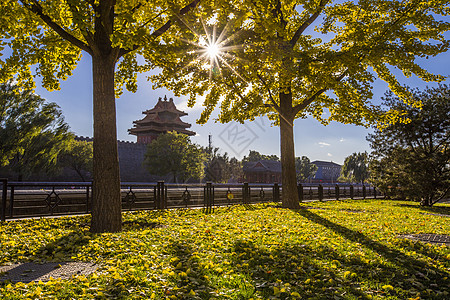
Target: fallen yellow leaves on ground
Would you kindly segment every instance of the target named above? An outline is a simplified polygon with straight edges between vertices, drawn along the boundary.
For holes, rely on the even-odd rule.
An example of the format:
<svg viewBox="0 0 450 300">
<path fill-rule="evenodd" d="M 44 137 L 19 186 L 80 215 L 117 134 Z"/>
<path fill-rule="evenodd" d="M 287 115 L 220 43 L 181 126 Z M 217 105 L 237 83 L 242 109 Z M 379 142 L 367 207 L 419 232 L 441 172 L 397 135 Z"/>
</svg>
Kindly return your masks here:
<svg viewBox="0 0 450 300">
<path fill-rule="evenodd" d="M 313 202 L 296 211 L 279 208 L 275 203 L 217 208 L 213 214 L 204 214 L 201 210 L 185 209 L 165 211 L 141 211 L 124 213 L 124 231 L 114 234 L 91 234 L 88 230 L 89 216 L 5 222 L 0 225 L 0 265 L 27 261 L 42 262 L 85 261 L 98 263 L 101 267 L 90 276 L 74 276 L 69 280 L 53 279 L 48 282 L 16 283 L 5 281 L 0 284 L 1 299 L 240 299 L 357 299 L 448 299 L 450 295 L 450 246 L 426 243 L 399 238 L 400 234 L 423 233 L 450 234 L 450 223 L 445 215 L 450 215 L 450 205 L 438 205 L 432 208 L 422 208 L 417 203 L 380 200 L 349 200 L 347 201 Z"/>
</svg>

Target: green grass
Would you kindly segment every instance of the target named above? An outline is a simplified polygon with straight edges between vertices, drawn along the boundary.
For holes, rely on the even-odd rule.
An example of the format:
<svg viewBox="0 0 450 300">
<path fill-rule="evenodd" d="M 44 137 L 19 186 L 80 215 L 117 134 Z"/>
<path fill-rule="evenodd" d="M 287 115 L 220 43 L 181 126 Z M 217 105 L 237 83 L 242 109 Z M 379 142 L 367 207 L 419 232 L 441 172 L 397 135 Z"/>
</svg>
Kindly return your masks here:
<svg viewBox="0 0 450 300">
<path fill-rule="evenodd" d="M 89 234 L 88 229 L 89 217 L 80 217 L 7 222 L 0 225 L 0 265 L 21 261 L 94 261 L 102 267 L 91 276 L 75 276 L 70 280 L 55 279 L 45 283 L 15 283 L 5 282 L 0 284 L 0 299 L 102 299 L 106 298 L 141 299 L 371 299 L 450 299 L 450 250 L 448 246 L 434 245 L 397 238 L 398 234 L 417 233 L 450 234 L 449 217 L 431 215 L 426 213 L 450 214 L 450 205 L 439 205 L 426 210 L 411 202 L 369 200 L 303 203 L 304 209 L 295 211 L 279 208 L 272 204 L 232 207 L 217 209 L 211 214 L 205 214 L 200 210 L 179 210 L 160 212 L 148 211 L 124 213 L 124 231 L 116 234 Z"/>
</svg>

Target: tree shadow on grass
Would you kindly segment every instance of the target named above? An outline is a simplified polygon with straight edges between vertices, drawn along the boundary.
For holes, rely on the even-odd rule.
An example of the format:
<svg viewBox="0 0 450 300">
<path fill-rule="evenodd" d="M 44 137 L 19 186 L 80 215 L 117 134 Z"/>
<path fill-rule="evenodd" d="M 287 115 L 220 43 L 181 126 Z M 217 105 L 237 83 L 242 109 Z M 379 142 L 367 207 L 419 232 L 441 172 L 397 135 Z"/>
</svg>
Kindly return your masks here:
<svg viewBox="0 0 450 300">
<path fill-rule="evenodd" d="M 243 207 L 247 210 L 253 211 L 257 209 L 258 208 L 254 205 L 250 204 L 242 204 Z M 264 208 L 259 208 L 262 209 Z"/>
<path fill-rule="evenodd" d="M 407 251 L 413 251 L 422 255 L 428 257 L 433 260 L 438 261 L 445 263 L 447 259 L 444 255 L 436 251 L 434 248 L 426 246 L 425 242 L 409 239 L 403 238 L 399 238 L 397 245 L 402 248 L 407 249 L 409 250 Z"/>
<path fill-rule="evenodd" d="M 304 217 L 313 222 L 319 224 L 352 242 L 358 243 L 382 256 L 387 261 L 394 266 L 391 281 L 393 286 L 397 286 L 406 291 L 416 289 L 426 294 L 429 290 L 437 290 L 441 293 L 450 293 L 449 282 L 450 273 L 438 269 L 431 264 L 420 260 L 415 259 L 396 249 L 387 246 L 371 239 L 362 233 L 332 222 L 312 212 L 305 210 L 298 210 L 297 212 Z M 390 270 L 387 266 L 381 264 L 380 268 Z M 445 299 L 445 295 L 437 296 L 437 300 L 441 297 Z M 430 293 L 430 297 L 435 298 Z"/>
<path fill-rule="evenodd" d="M 431 207 L 423 206 L 422 207 L 419 203 L 415 204 L 408 204 L 401 203 L 397 204 L 394 204 L 394 206 L 398 206 L 402 207 L 413 208 L 424 212 L 425 213 L 435 214 L 439 214 L 448 215 L 450 218 L 450 205 L 442 206 L 444 205 L 435 205 Z"/>
<path fill-rule="evenodd" d="M 31 260 L 37 260 L 42 262 L 49 261 L 63 262 L 64 261 L 73 261 L 72 257 L 77 257 L 77 254 L 81 252 L 82 248 L 90 242 L 90 240 L 95 239 L 96 235 L 91 233 L 88 231 L 72 231 L 62 236 L 61 236 L 53 241 L 47 243 L 38 249 L 34 254 L 30 255 Z"/>
<path fill-rule="evenodd" d="M 340 299 L 344 297 L 352 298 L 369 299 L 365 293 L 360 289 L 360 280 L 359 267 L 362 263 L 359 259 L 344 257 L 328 247 L 321 247 L 314 249 L 308 246 L 299 244 L 285 245 L 272 248 L 261 247 L 250 241 L 241 240 L 236 242 L 233 249 L 232 264 L 238 274 L 247 274 L 246 278 L 253 287 L 253 293 L 241 298 L 246 299 L 253 297 L 262 297 L 267 300 L 274 296 L 278 299 L 296 299 L 296 297 L 305 297 L 309 299 Z M 339 275 L 343 270 L 348 271 L 345 276 Z"/>
<path fill-rule="evenodd" d="M 131 220 L 123 221 L 122 224 L 123 225 L 122 230 L 123 232 L 127 231 L 131 231 L 149 229 L 161 228 L 163 225 L 157 222 L 154 222 L 143 217 L 144 218 L 139 218 Z"/>
<path fill-rule="evenodd" d="M 371 295 L 384 297 L 391 296 L 401 299 L 416 298 L 419 292 L 427 299 L 446 299 L 445 293 L 448 289 L 444 279 L 430 278 L 431 269 L 426 268 L 417 269 L 412 272 L 407 265 L 415 260 L 411 258 L 401 267 L 364 260 L 359 255 L 340 252 L 325 245 L 314 247 L 298 244 L 287 244 L 274 247 L 261 247 L 250 241 L 240 240 L 235 243 L 232 254 L 232 265 L 235 269 L 235 274 L 245 274 L 246 282 L 253 287 L 253 292 L 244 296 L 241 293 L 239 299 L 248 299 L 252 297 L 268 299 L 274 296 L 283 299 L 292 299 L 299 296 L 303 298 L 314 299 L 369 299 Z M 442 283 L 438 286 L 435 282 Z"/>
<path fill-rule="evenodd" d="M 194 252 L 189 244 L 180 242 L 172 242 L 166 249 L 171 256 L 170 263 L 174 273 L 169 273 L 169 282 L 171 282 L 172 287 L 166 287 L 165 293 L 167 297 L 174 296 L 178 299 L 187 299 L 191 297 L 195 297 L 195 299 L 211 299 L 211 292 L 213 289 L 210 285 L 208 278 L 200 264 L 199 257 L 194 254 Z"/>
</svg>

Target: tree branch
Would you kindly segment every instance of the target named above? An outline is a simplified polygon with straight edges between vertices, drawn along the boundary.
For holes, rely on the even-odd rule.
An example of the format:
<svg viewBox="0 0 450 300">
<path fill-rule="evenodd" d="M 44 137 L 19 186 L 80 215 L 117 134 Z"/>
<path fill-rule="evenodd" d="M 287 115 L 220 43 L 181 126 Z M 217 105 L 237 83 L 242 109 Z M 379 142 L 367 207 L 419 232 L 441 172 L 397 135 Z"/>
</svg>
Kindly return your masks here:
<svg viewBox="0 0 450 300">
<path fill-rule="evenodd" d="M 38 1 L 32 0 L 32 4 L 26 4 L 23 0 L 19 0 L 25 8 L 35 14 L 43 21 L 52 29 L 62 38 L 77 47 L 87 52 L 92 55 L 93 53 L 91 48 L 85 43 L 74 36 L 68 32 L 55 22 L 47 15 L 43 13 L 42 7 Z"/>
<path fill-rule="evenodd" d="M 399 23 L 402 18 L 416 6 L 412 5 L 411 7 L 405 9 L 399 17 L 389 24 L 381 34 L 376 37 L 372 44 L 372 45 L 376 45 L 387 32 L 394 26 Z M 304 109 L 315 100 L 318 96 L 330 88 L 323 88 L 318 90 L 315 94 L 308 99 L 300 103 L 293 107 L 295 114 Z M 344 78 L 348 72 L 347 68 L 340 76 L 336 78 L 337 83 Z M 360 63 L 369 55 L 371 50 L 369 52 L 364 54 L 361 54 L 358 59 Z M 318 7 L 322 7 L 321 11 L 328 1 L 329 0 L 322 0 Z M 297 33 L 303 26 L 303 24 L 297 31 L 294 36 L 295 37 Z M 307 25 L 305 28 L 306 29 Z M 299 35 L 300 36 L 301 32 Z"/>
<path fill-rule="evenodd" d="M 330 0 L 321 0 L 318 7 L 317 11 L 310 16 L 296 31 L 290 42 L 291 47 L 293 48 L 302 34 L 318 17 L 321 13 L 328 2 Z"/>
<path fill-rule="evenodd" d="M 267 90 L 269 95 L 269 98 L 272 103 L 272 105 L 279 114 L 281 115 L 281 111 L 279 106 L 274 99 L 270 90 L 267 85 L 265 81 L 259 73 L 257 73 L 258 78 L 260 79 L 264 86 Z"/>
<path fill-rule="evenodd" d="M 143 2 L 141 2 L 133 8 L 131 10 L 132 15 L 134 13 L 140 8 L 144 5 Z M 145 3 L 148 4 L 149 2 L 149 0 L 145 0 Z"/>
<path fill-rule="evenodd" d="M 139 2 L 137 5 L 130 10 L 131 14 L 133 14 L 140 8 L 144 5 L 143 2 Z M 125 19 L 122 25 L 124 28 L 127 25 L 128 21 L 126 20 Z M 145 0 L 146 4 L 148 4 L 149 0 Z M 145 25 L 147 22 L 144 24 Z M 117 14 L 116 15 L 117 17 Z"/>
<path fill-rule="evenodd" d="M 245 98 L 236 87 L 237 87 L 235 82 L 232 76 L 230 76 L 230 78 L 232 82 L 235 89 L 236 91 L 237 89 L 237 93 L 239 97 L 241 100 L 242 101 L 248 103 L 248 102 Z M 229 86 L 227 82 L 226 84 L 226 80 L 224 80 L 225 84 Z"/>
<path fill-rule="evenodd" d="M 86 40 L 88 45 L 91 47 L 95 47 L 94 42 L 94 38 L 92 33 L 87 28 L 84 30 L 80 29 L 82 28 L 81 24 L 76 24 L 79 26 L 80 30 L 81 33 Z M 78 8 L 74 4 L 67 0 L 65 1 L 72 13 L 72 15 L 78 14 L 79 16 L 80 14 Z M 96 8 L 94 3 L 90 3 L 94 11 L 95 11 Z M 89 16 L 90 18 L 93 16 Z M 76 20 L 76 18 L 73 19 Z M 92 21 L 92 19 L 89 20 Z"/>
<path fill-rule="evenodd" d="M 300 103 L 293 107 L 293 110 L 295 116 L 299 111 L 300 111 L 304 109 L 313 102 L 316 98 L 329 89 L 329 88 L 326 88 L 326 87 L 319 90 L 315 93 L 309 98 Z M 334 79 L 338 82 L 342 80 L 347 74 L 348 73 L 348 69 L 347 69 L 339 76 Z"/>
<path fill-rule="evenodd" d="M 273 10 L 273 14 L 275 18 L 278 16 L 279 16 L 281 24 L 282 24 L 283 29 L 285 29 L 288 23 L 284 18 L 284 16 L 281 7 L 281 2 L 282 1 L 278 0 L 275 9 Z"/>
<path fill-rule="evenodd" d="M 173 24 L 172 20 L 169 20 L 163 25 L 152 33 L 150 36 L 154 38 L 156 38 L 160 36 L 166 32 L 171 26 Z M 197 4 L 202 0 L 193 0 L 193 1 L 181 9 L 179 13 L 178 12 L 177 17 L 180 17 L 186 14 L 197 6 Z M 140 45 L 135 45 L 130 49 L 125 49 L 121 48 L 119 52 L 119 57 L 120 57 L 128 53 L 136 50 L 140 48 L 142 46 Z"/>
<path fill-rule="evenodd" d="M 243 102 L 251 104 L 251 102 L 247 101 L 243 95 L 238 91 L 237 88 L 236 84 L 233 78 L 231 77 L 230 76 L 231 82 L 234 84 L 232 85 L 231 85 L 225 81 L 223 81 L 224 84 L 230 88 L 233 88 L 237 90 L 237 91 L 238 92 L 236 92 L 238 96 Z"/>
<path fill-rule="evenodd" d="M 172 24 L 172 22 L 173 21 L 169 20 L 162 26 L 158 29 L 154 31 L 151 35 L 153 37 L 158 37 L 160 36 L 168 30 Z M 196 5 L 201 1 L 199 0 L 193 0 L 193 1 L 181 9 L 179 13 L 176 15 L 179 17 L 184 15 L 190 11 L 192 9 L 196 7 Z"/>
</svg>

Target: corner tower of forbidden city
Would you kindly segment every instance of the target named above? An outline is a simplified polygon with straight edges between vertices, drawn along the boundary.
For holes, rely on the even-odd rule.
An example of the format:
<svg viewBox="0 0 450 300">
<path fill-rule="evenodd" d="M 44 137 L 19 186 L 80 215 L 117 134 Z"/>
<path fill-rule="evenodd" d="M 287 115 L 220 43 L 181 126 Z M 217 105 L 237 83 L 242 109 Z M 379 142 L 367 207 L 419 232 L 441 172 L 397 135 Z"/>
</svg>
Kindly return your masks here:
<svg viewBox="0 0 450 300">
<path fill-rule="evenodd" d="M 129 134 L 136 135 L 137 137 L 137 143 L 144 144 L 150 143 L 160 135 L 170 131 L 174 131 L 191 136 L 195 135 L 197 133 L 186 129 L 192 126 L 188 123 L 184 122 L 179 118 L 188 114 L 177 109 L 171 97 L 169 101 L 165 95 L 164 100 L 160 97 L 154 108 L 143 112 L 145 116 L 144 119 L 133 121 L 134 127 L 128 130 Z"/>
</svg>

